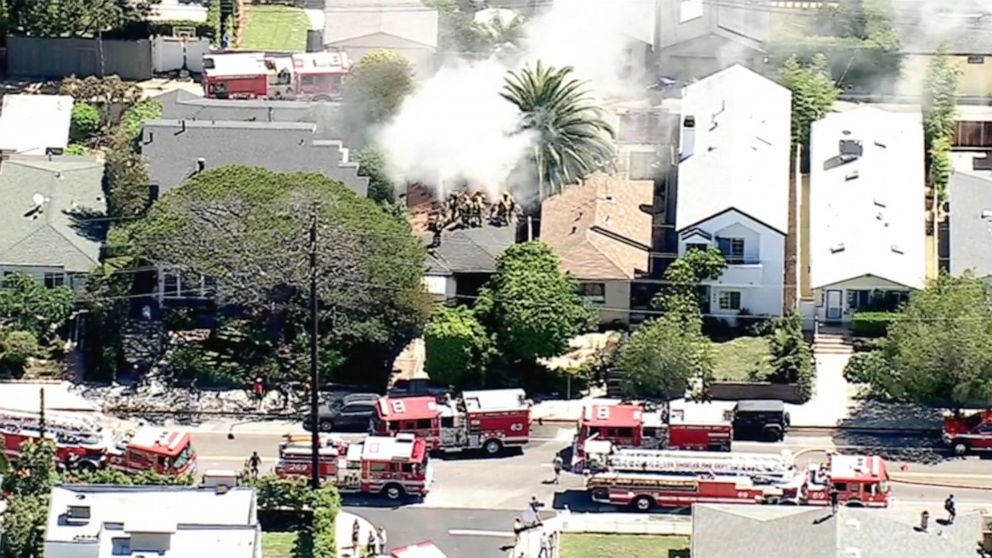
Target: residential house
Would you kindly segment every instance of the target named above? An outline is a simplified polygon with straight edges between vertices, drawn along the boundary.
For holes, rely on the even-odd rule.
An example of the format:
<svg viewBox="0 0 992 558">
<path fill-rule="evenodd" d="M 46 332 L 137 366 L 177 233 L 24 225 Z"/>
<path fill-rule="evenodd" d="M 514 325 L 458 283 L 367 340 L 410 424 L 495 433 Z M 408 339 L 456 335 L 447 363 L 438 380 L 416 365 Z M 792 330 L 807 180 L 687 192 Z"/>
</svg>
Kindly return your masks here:
<svg viewBox="0 0 992 558">
<path fill-rule="evenodd" d="M 578 185 L 568 187 L 560 194 L 547 198 L 541 205 L 541 240 L 551 246 L 560 258 L 562 269 L 578 279 L 581 293 L 599 311 L 600 323 L 607 326 L 626 325 L 630 319 L 631 282 L 647 272 L 651 247 L 653 182 L 625 180 L 598 172 Z"/>
<path fill-rule="evenodd" d="M 439 238 L 431 234 L 422 234 L 423 242 L 428 246 L 427 257 L 427 269 L 424 279 L 428 292 L 443 301 L 469 303 L 477 295 L 479 290 L 496 271 L 496 257 L 515 242 L 515 226 L 499 227 L 487 225 L 479 228 L 458 229 L 444 232 Z"/>
<path fill-rule="evenodd" d="M 910 291 L 924 287 L 926 265 L 925 244 L 925 189 L 922 120 L 919 112 L 887 112 L 868 105 L 845 112 L 831 114 L 813 124 L 811 144 L 809 261 L 810 280 L 818 320 L 832 322 L 848 321 L 855 311 L 868 307 L 891 307 L 906 299 Z"/>
<path fill-rule="evenodd" d="M 919 517 L 884 513 L 875 510 L 841 507 L 834 513 L 822 507 L 720 505 L 716 504 L 695 504 L 692 509 L 691 558 L 739 558 L 745 556 L 768 558 L 917 558 L 976 556 L 982 531 L 982 516 L 977 513 L 960 513 L 951 527 L 944 527 L 931 520 L 928 531 L 918 530 Z"/>
<path fill-rule="evenodd" d="M 428 77 L 434 73 L 439 35 L 439 14 L 437 10 L 410 0 L 326 0 L 324 42 L 325 47 L 343 49 L 354 63 L 369 51 L 377 49 L 389 49 L 405 57 L 414 67 L 417 76 Z"/>
<path fill-rule="evenodd" d="M 350 160 L 350 151 L 338 140 L 325 140 L 316 138 L 316 124 L 306 122 L 260 122 L 188 120 L 151 120 L 144 123 L 141 151 L 148 160 L 150 183 L 158 186 L 158 194 L 162 195 L 203 169 L 231 165 L 261 166 L 274 171 L 293 172 L 317 172 L 341 182 L 361 196 L 367 195 L 368 177 L 358 177 L 358 163 Z"/>
<path fill-rule="evenodd" d="M 257 501 L 255 489 L 246 487 L 124 486 L 123 485 L 57 485 L 52 488 L 44 544 L 44 555 L 49 558 L 110 558 L 114 556 L 154 556 L 242 558 L 262 558 L 261 531 L 257 518 Z"/>
<path fill-rule="evenodd" d="M 103 163 L 84 157 L 15 156 L 0 162 L 0 190 L 4 203 L 0 205 L 0 270 L 4 275 L 15 272 L 29 273 L 49 287 L 68 286 L 81 287 L 86 276 L 100 261 L 102 218 L 107 210 L 103 189 Z"/>
<path fill-rule="evenodd" d="M 657 0 L 657 29 L 654 35 L 659 68 L 663 74 L 685 81 L 703 77 L 726 68 L 734 64 L 741 64 L 754 70 L 762 70 L 766 65 L 763 44 L 769 37 L 771 11 L 752 4 L 736 5 L 732 2 L 713 2 L 706 0 Z"/>
<path fill-rule="evenodd" d="M 948 244 L 948 263 L 946 270 L 955 275 L 959 275 L 969 270 L 980 278 L 992 278 L 992 180 L 964 173 L 951 173 L 948 189 L 950 210 L 949 223 L 949 234 L 945 237 Z"/>
<path fill-rule="evenodd" d="M 789 222 L 791 92 L 741 65 L 734 65 L 686 87 L 683 97 L 675 229 L 678 235 L 678 255 L 683 256 L 688 250 L 718 248 L 727 260 L 727 268 L 719 278 L 704 282 L 707 303 L 706 313 L 731 320 L 744 311 L 757 315 L 780 315 L 784 307 L 785 243 Z"/>
<path fill-rule="evenodd" d="M 958 96 L 987 98 L 992 95 L 992 22 L 988 17 L 989 4 L 983 0 L 957 0 L 953 2 L 934 2 L 926 0 L 902 0 L 894 3 L 895 11 L 893 23 L 901 40 L 900 49 L 901 62 L 899 79 L 896 84 L 896 94 L 916 97 L 921 94 L 929 65 L 942 48 L 950 56 L 952 64 L 959 72 L 958 83 Z"/>
<path fill-rule="evenodd" d="M 0 150 L 13 153 L 28 155 L 44 155 L 51 150 L 61 150 L 68 146 L 71 117 L 74 102 L 72 96 L 52 95 L 5 94 L 3 98 L 0 113 Z"/>
</svg>

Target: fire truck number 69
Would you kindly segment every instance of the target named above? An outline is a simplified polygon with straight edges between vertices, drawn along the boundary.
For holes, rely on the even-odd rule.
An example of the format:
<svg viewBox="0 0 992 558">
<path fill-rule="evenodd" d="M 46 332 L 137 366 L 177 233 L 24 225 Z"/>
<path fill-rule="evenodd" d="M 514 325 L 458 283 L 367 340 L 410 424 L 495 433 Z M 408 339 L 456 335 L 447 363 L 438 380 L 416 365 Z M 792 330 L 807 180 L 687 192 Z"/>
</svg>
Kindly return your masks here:
<svg viewBox="0 0 992 558">
<path fill-rule="evenodd" d="M 524 427 L 522 423 L 514 423 L 510 426 L 510 430 L 516 432 L 522 431 Z"/>
</svg>

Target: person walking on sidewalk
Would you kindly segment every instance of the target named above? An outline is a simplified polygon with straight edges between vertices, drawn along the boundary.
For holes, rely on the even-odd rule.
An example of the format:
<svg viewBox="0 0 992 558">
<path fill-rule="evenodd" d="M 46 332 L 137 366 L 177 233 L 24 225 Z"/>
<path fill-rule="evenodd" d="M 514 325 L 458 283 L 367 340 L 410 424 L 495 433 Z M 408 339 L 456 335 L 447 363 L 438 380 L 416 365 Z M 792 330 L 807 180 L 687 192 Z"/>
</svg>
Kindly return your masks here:
<svg viewBox="0 0 992 558">
<path fill-rule="evenodd" d="M 944 509 L 948 513 L 947 524 L 949 525 L 953 525 L 956 515 L 956 508 L 953 493 L 945 500 Z"/>
<path fill-rule="evenodd" d="M 261 461 L 261 459 L 257 452 L 258 451 L 254 451 L 248 461 L 250 471 L 252 479 L 254 480 L 258 478 Z"/>
<path fill-rule="evenodd" d="M 377 548 L 377 544 L 378 540 L 374 529 L 370 529 L 368 535 L 366 545 L 366 555 L 370 557 L 379 556 L 380 554 Z"/>
<path fill-rule="evenodd" d="M 540 539 L 540 548 L 539 553 L 537 558 L 552 558 L 551 552 L 550 541 L 549 537 L 547 532 L 542 532 Z"/>
<path fill-rule="evenodd" d="M 360 548 L 359 544 L 360 538 L 360 524 L 358 519 L 356 518 L 353 524 L 352 529 L 352 550 L 353 556 L 358 556 L 360 552 Z"/>
<path fill-rule="evenodd" d="M 559 484 L 559 480 L 560 476 L 563 466 L 563 461 L 560 455 L 556 455 L 553 461 L 553 465 L 554 475 L 553 484 Z"/>
<path fill-rule="evenodd" d="M 833 515 L 837 513 L 839 502 L 839 492 L 835 486 L 831 482 L 829 489 L 829 498 L 832 511 Z"/>
<path fill-rule="evenodd" d="M 384 526 L 379 526 L 377 532 L 378 546 L 382 555 L 386 555 L 388 553 L 387 538 L 387 534 Z"/>
</svg>

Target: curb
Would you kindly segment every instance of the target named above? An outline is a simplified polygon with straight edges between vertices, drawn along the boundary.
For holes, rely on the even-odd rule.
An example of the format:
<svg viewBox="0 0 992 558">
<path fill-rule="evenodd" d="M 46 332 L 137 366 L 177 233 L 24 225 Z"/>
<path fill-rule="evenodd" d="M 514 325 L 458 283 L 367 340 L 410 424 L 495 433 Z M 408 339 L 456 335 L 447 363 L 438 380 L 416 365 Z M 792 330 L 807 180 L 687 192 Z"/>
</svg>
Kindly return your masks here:
<svg viewBox="0 0 992 558">
<path fill-rule="evenodd" d="M 903 480 L 896 480 L 890 478 L 889 482 L 902 484 L 922 486 L 926 486 L 972 490 L 992 491 L 992 486 L 988 485 L 973 485 L 953 483 L 930 482 Z"/>
</svg>

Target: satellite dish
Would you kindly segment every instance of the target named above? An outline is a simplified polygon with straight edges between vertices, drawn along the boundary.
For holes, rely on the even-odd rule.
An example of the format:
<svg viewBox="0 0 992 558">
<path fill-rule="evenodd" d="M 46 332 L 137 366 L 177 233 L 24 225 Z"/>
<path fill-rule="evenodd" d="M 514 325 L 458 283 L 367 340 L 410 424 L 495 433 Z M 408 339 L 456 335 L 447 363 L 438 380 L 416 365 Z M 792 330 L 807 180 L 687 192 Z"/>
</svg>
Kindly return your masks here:
<svg viewBox="0 0 992 558">
<path fill-rule="evenodd" d="M 32 202 L 37 206 L 41 206 L 45 203 L 46 199 L 43 195 L 39 193 L 35 193 L 32 198 Z"/>
</svg>

